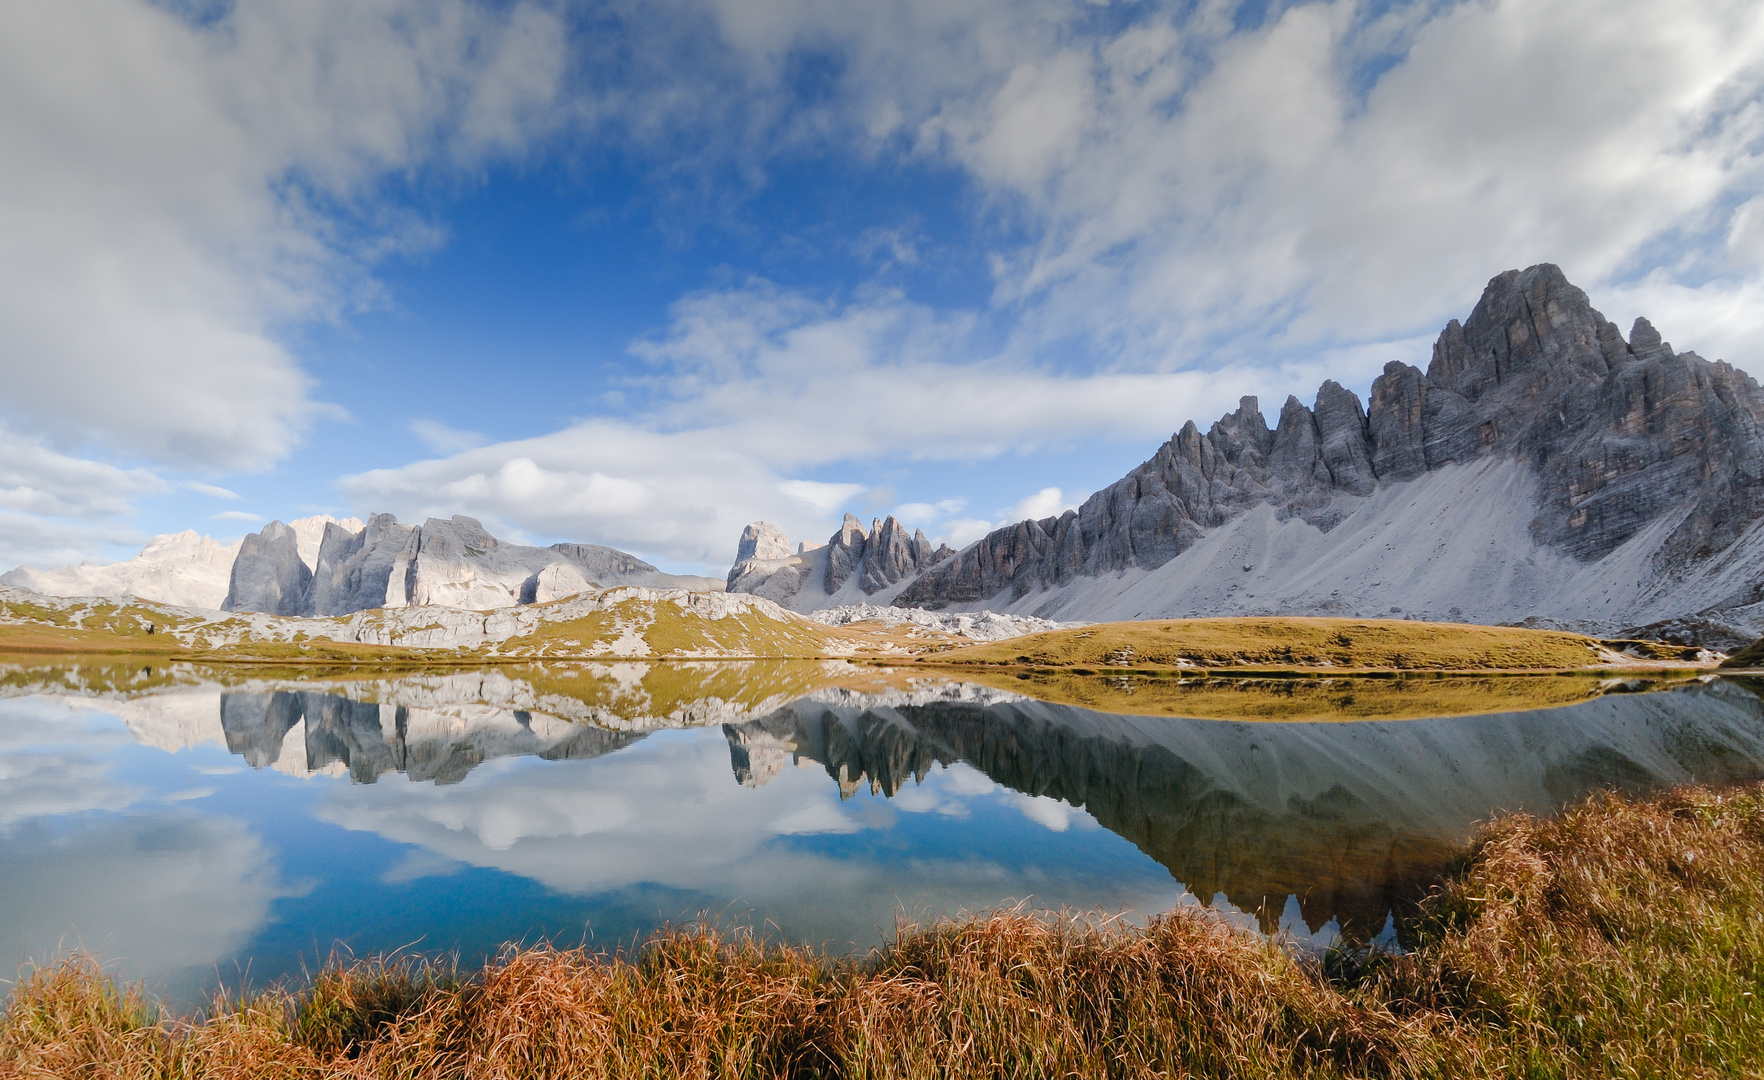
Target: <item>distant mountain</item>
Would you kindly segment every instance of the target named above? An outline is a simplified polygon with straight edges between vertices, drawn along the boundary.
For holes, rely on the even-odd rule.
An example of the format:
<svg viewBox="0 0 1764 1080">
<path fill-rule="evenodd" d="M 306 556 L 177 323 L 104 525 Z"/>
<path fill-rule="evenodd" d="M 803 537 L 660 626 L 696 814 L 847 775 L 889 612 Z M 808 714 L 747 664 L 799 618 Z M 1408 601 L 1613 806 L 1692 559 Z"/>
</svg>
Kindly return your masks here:
<svg viewBox="0 0 1764 1080">
<path fill-rule="evenodd" d="M 1637 319 L 1627 340 L 1554 265 L 1542 264 L 1492 278 L 1470 317 L 1440 333 L 1428 370 L 1392 362 L 1374 383 L 1368 406 L 1336 382 L 1324 382 L 1311 408 L 1289 397 L 1271 431 L 1251 396 L 1203 434 L 1191 420 L 1147 462 L 1067 514 L 1009 525 L 954 554 L 928 553 L 890 517 L 867 532 L 851 517 L 827 547 L 782 554 L 782 535 L 762 523 L 751 528 L 728 584 L 804 611 L 862 601 L 937 609 L 982 609 L 1090 620 L 1233 614 L 1397 615 L 1488 623 L 1531 621 L 1608 634 L 1635 630 L 1727 648 L 1764 633 L 1764 394 L 1753 379 L 1727 364 L 1673 351 L 1646 319 Z"/>
<path fill-rule="evenodd" d="M 41 570 L 24 565 L 0 576 L 0 584 L 56 596 L 130 596 L 184 607 L 213 610 L 221 608 L 229 590 L 230 574 L 242 541 L 223 543 L 190 531 L 154 537 L 135 558 L 107 565 L 90 562 Z M 315 558 L 325 527 L 336 520 L 328 514 L 296 520 L 288 526 L 294 533 L 299 554 L 310 563 Z M 360 530 L 361 521 L 351 518 L 337 524 Z"/>
<path fill-rule="evenodd" d="M 420 526 L 401 525 L 391 514 L 372 514 L 368 521 L 320 515 L 287 522 L 275 521 L 229 545 L 191 531 L 154 538 L 134 559 L 109 565 L 86 563 L 43 570 L 22 566 L 0 576 L 0 584 L 51 596 L 130 596 L 180 607 L 282 615 L 327 616 L 385 607 L 432 605 L 485 610 L 563 598 L 591 588 L 632 585 L 721 592 L 725 585 L 719 579 L 668 574 L 628 553 L 596 545 L 564 543 L 541 548 L 499 542 L 473 518 L 430 519 Z"/>
<path fill-rule="evenodd" d="M 559 599 L 594 587 L 635 586 L 721 592 L 725 584 L 717 579 L 668 574 L 628 553 L 594 545 L 562 543 L 540 549 L 496 540 L 476 519 L 457 515 L 449 520 L 430 518 L 420 526 L 401 525 L 391 514 L 372 514 L 365 526 L 357 522 L 327 524 L 311 561 L 301 556 L 299 531 L 278 521 L 244 538 L 232 567 L 221 610 L 292 616 L 336 616 L 369 609 L 432 605 L 481 611 Z"/>
</svg>

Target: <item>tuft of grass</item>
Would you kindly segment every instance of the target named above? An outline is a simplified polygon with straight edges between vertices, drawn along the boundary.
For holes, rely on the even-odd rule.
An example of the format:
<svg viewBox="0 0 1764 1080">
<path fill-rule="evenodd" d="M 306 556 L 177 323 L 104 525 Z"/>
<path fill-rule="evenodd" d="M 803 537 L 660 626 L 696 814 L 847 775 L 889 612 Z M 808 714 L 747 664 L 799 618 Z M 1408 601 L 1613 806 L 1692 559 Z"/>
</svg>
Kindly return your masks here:
<svg viewBox="0 0 1764 1080">
<path fill-rule="evenodd" d="M 923 662 L 954 666 L 989 665 L 1099 669 L 1163 668 L 1172 669 L 1244 666 L 1285 669 L 1493 671 L 1547 671 L 1622 666 L 1625 659 L 1610 652 L 1598 639 L 1561 631 L 1412 621 L 1292 617 L 1245 617 L 1117 622 L 1057 631 L 945 651 Z"/>
<path fill-rule="evenodd" d="M 1688 789 L 1635 800 L 1599 794 L 1552 820 L 1510 815 L 1486 827 L 1412 916 L 1418 947 L 1404 956 L 1339 948 L 1321 963 L 1189 906 L 1134 927 L 1117 920 L 1011 910 L 899 929 L 893 942 L 852 960 L 701 927 L 665 931 L 614 955 L 546 947 L 507 949 L 469 978 L 412 959 L 328 964 L 308 986 L 217 1000 L 207 1018 L 167 1019 L 82 956 L 25 977 L 0 1018 L 0 1076 L 403 1078 L 1018 1077 L 1726 1077 L 1764 1074 L 1764 784 L 1726 790 Z"/>
</svg>

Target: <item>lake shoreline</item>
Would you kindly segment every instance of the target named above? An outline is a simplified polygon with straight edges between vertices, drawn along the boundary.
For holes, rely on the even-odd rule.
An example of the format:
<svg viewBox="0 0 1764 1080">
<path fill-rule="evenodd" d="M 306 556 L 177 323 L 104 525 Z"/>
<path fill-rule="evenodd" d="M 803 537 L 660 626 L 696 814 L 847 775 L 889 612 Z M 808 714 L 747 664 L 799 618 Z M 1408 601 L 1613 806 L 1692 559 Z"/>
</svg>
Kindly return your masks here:
<svg viewBox="0 0 1764 1080">
<path fill-rule="evenodd" d="M 208 1017 L 163 1016 L 137 989 L 116 986 L 86 959 L 26 975 L 0 1019 L 0 1071 L 23 1075 L 477 1076 L 1113 1075 L 1165 1069 L 1197 1076 L 1508 1075 L 1546 1066 L 1553 1076 L 1741 1074 L 1764 1065 L 1764 920 L 1764 782 L 1725 788 L 1688 787 L 1632 799 L 1599 793 L 1550 818 L 1504 815 L 1482 829 L 1432 894 L 1405 915 L 1417 948 L 1403 955 L 1345 948 L 1311 960 L 1200 910 L 1181 909 L 1140 928 L 1098 918 L 1003 912 L 912 928 L 855 962 L 703 928 L 661 933 L 618 955 L 540 948 L 511 949 L 470 975 L 409 958 L 328 966 L 309 984 L 219 1000 Z"/>
</svg>

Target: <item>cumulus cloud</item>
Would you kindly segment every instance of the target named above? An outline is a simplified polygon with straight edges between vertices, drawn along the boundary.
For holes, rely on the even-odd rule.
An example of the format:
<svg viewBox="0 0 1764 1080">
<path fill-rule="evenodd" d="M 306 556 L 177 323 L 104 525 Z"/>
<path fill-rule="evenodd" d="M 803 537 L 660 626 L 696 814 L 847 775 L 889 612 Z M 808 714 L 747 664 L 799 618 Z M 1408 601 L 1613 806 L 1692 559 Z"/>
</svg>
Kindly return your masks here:
<svg viewBox="0 0 1764 1080">
<path fill-rule="evenodd" d="M 754 85 L 790 87 L 791 57 L 810 52 L 839 58 L 844 129 L 854 141 L 886 147 L 904 137 L 920 158 L 961 168 L 1011 219 L 1021 240 L 996 245 L 995 301 L 1046 339 L 1082 334 L 1110 356 L 1160 368 L 1205 362 L 1212 350 L 1253 365 L 1277 351 L 1406 337 L 1461 314 L 1493 272 L 1553 260 L 1596 293 L 1655 273 L 1689 290 L 1758 280 L 1764 259 L 1757 207 L 1764 128 L 1764 10 L 1743 0 L 1504 0 L 1487 3 L 1365 5 L 1347 1 L 1271 5 L 1261 23 L 1242 28 L 1222 5 L 1143 4 L 1104 20 L 1079 5 L 1025 1 L 963 4 L 830 5 L 808 0 L 753 5 L 708 0 L 729 52 L 746 64 Z M 1730 336 L 1719 349 L 1752 364 L 1764 358 L 1757 343 Z"/>
<path fill-rule="evenodd" d="M 287 454 L 317 410 L 309 377 L 282 342 L 279 329 L 359 302 L 368 286 L 361 272 L 378 250 L 429 242 L 428 227 L 389 212 L 373 197 L 387 175 L 437 162 L 468 165 L 518 146 L 556 91 L 564 38 L 548 10 L 525 2 L 497 11 L 466 0 L 287 3 L 241 0 L 210 20 L 189 19 L 146 0 L 94 0 L 90 3 L 34 5 L 13 11 L 0 46 L 0 170 L 0 354 L 12 422 L 186 468 L 231 469 L 260 466 Z"/>
<path fill-rule="evenodd" d="M 1298 389 L 1323 377 L 1313 365 L 1292 365 L 1274 372 L 1131 372 L 1084 374 L 1040 365 L 1013 353 L 985 353 L 969 317 L 950 317 L 890 293 L 833 305 L 762 281 L 738 288 L 695 294 L 676 303 L 668 329 L 634 348 L 651 365 L 644 381 L 657 404 L 626 419 L 589 419 L 554 433 L 343 478 L 342 489 L 360 509 L 391 510 L 411 519 L 465 512 L 510 528 L 593 540 L 684 563 L 714 565 L 729 559 L 742 526 L 756 519 L 773 521 L 793 536 L 822 538 L 867 485 L 803 477 L 882 458 L 929 461 L 972 460 L 1073 445 L 1087 439 L 1162 441 L 1187 415 L 1216 416 L 1274 377 Z M 904 505 L 899 512 L 955 544 L 984 533 L 988 521 L 959 518 L 961 503 Z"/>
<path fill-rule="evenodd" d="M 708 14 L 690 24 L 702 62 L 670 78 L 668 99 L 686 113 L 728 119 L 727 100 L 747 109 L 743 140 L 768 150 L 843 139 L 866 155 L 898 155 L 961 171 L 994 213 L 992 305 L 954 311 L 873 289 L 838 302 L 758 281 L 683 297 L 666 328 L 635 346 L 651 367 L 654 409 L 345 481 L 357 501 L 444 509 L 455 504 L 538 530 L 590 537 L 685 562 L 717 563 L 743 522 L 767 517 L 796 535 L 820 536 L 865 486 L 848 482 L 858 466 L 896 460 L 967 460 L 1073 447 L 1101 435 L 1153 446 L 1188 418 L 1204 424 L 1252 393 L 1271 415 L 1288 392 L 1308 401 L 1324 377 L 1363 387 L 1388 359 L 1420 363 L 1444 319 L 1464 316 L 1490 274 L 1538 261 L 1557 261 L 1618 318 L 1648 312 L 1677 345 L 1747 365 L 1763 365 L 1764 212 L 1758 211 L 1764 137 L 1764 9 L 1734 0 L 1525 0 L 1370 8 L 1347 1 L 1272 6 L 1261 24 L 1240 28 L 1217 6 L 1144 5 L 1103 20 L 1079 5 L 1027 0 L 949 4 L 844 5 L 683 0 L 664 9 Z M 967 515 L 914 503 L 900 508 L 956 543 L 975 538 L 1007 509 Z M 864 251 L 910 262 L 900 230 L 875 229 L 859 238 Z M 817 57 L 837 76 L 813 101 L 800 92 L 801 66 Z M 655 73 L 672 47 L 658 16 L 639 43 Z M 840 499 L 790 501 L 800 483 L 832 483 Z M 1072 501 L 1031 496 L 1008 513 L 1025 517 Z"/>
<path fill-rule="evenodd" d="M 57 452 L 37 440 L 0 426 L 0 565 L 31 563 L 39 566 L 76 560 L 97 545 L 139 543 L 139 533 L 118 523 L 118 519 L 132 512 L 139 499 L 168 490 L 170 486 L 151 470 L 122 468 Z"/>
</svg>

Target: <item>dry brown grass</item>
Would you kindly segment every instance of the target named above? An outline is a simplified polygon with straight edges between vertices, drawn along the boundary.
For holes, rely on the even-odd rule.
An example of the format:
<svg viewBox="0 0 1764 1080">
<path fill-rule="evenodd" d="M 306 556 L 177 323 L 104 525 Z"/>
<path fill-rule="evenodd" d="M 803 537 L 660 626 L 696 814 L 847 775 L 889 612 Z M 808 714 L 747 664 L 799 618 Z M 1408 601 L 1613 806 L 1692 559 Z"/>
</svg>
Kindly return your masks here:
<svg viewBox="0 0 1764 1080">
<path fill-rule="evenodd" d="M 1562 631 L 1413 621 L 1290 617 L 1243 617 L 1116 622 L 1051 632 L 941 652 L 923 660 L 940 665 L 999 665 L 1098 669 L 1239 667 L 1354 670 L 1529 671 L 1570 670 L 1623 665 L 1599 640 Z"/>
<path fill-rule="evenodd" d="M 857 962 L 698 928 L 662 933 L 631 952 L 609 956 L 579 950 L 511 949 L 470 978 L 413 960 L 328 966 L 308 987 L 219 1000 L 207 1019 L 167 1020 L 80 958 L 30 975 L 16 990 L 0 1027 L 0 1075 L 11 1077 L 561 1078 L 566 1077 L 1604 1077 L 1760 1075 L 1764 1065 L 1764 787 L 1728 791 L 1688 790 L 1636 802 L 1601 795 L 1550 821 L 1517 815 L 1492 824 L 1465 853 L 1458 868 L 1412 917 L 1421 945 L 1407 956 L 1339 953 L 1318 964 L 1191 908 L 1136 927 L 1105 920 L 1008 912 L 902 930 L 894 943 Z"/>
</svg>

